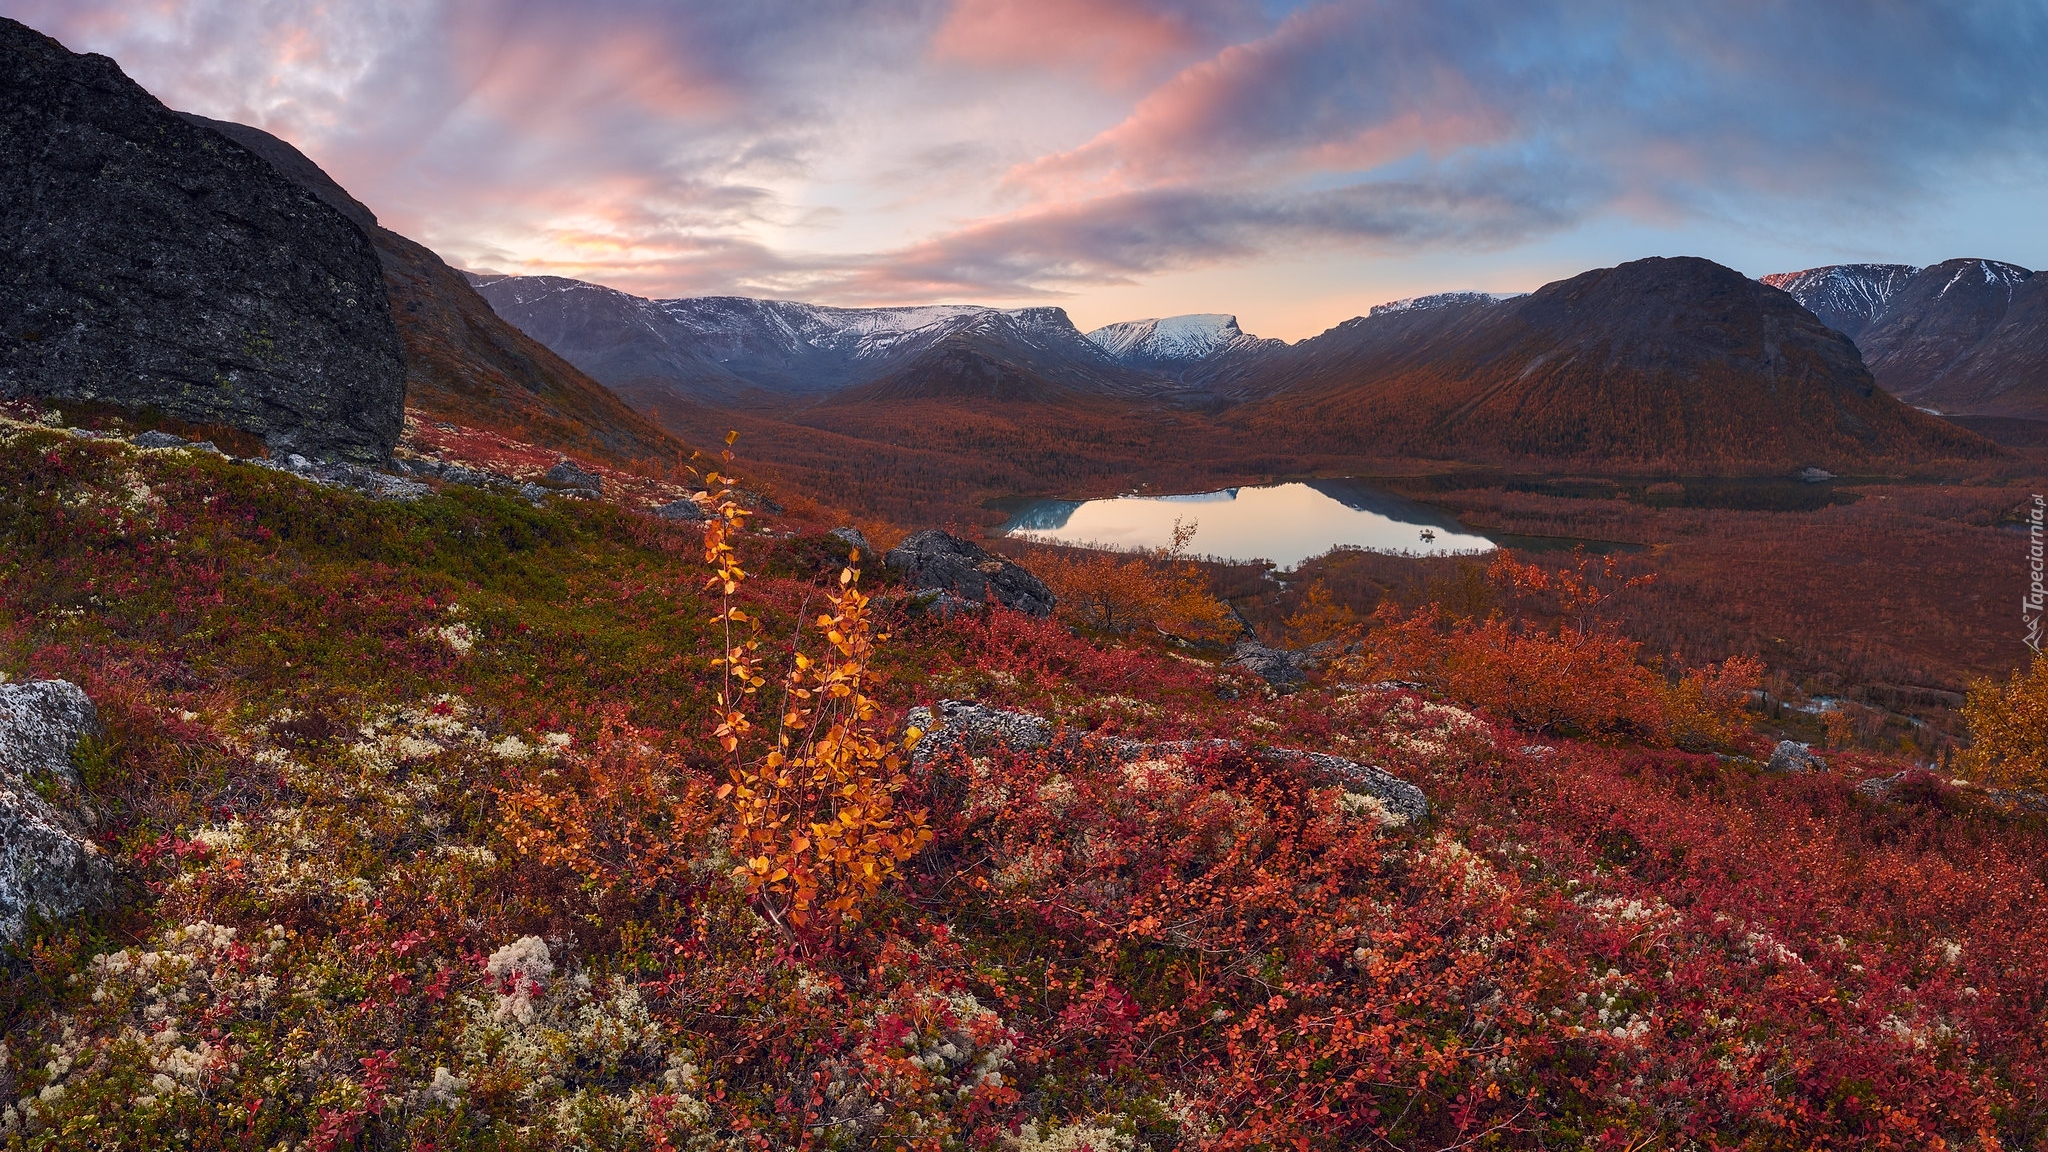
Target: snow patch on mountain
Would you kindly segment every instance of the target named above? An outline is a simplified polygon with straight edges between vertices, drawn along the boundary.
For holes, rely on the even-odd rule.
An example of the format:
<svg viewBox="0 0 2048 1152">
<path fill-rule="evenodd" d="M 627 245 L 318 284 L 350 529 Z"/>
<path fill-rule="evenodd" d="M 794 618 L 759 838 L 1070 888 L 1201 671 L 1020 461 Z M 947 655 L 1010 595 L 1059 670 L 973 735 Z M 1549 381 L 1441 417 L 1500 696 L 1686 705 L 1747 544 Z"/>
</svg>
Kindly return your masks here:
<svg viewBox="0 0 2048 1152">
<path fill-rule="evenodd" d="M 1480 303 L 1494 303 L 1520 297 L 1527 293 L 1492 293 L 1477 291 L 1452 291 L 1403 299 L 1375 305 L 1369 309 L 1368 316 L 1372 317 L 1453 306 Z"/>
<path fill-rule="evenodd" d="M 1967 263 L 1960 267 L 1937 295 L 1944 295 L 1957 286 L 1981 277 L 1981 283 L 1986 284 L 2002 285 L 2007 288 L 2009 297 L 2011 288 L 2032 278 L 2033 273 L 2029 270 L 2018 266 L 1996 261 L 1978 259 Z"/>
<path fill-rule="evenodd" d="M 1760 282 L 1787 292 L 1821 320 L 1840 331 L 1855 335 L 1868 324 L 1920 269 L 1911 265 L 1859 263 L 1821 267 L 1760 277 Z"/>
</svg>

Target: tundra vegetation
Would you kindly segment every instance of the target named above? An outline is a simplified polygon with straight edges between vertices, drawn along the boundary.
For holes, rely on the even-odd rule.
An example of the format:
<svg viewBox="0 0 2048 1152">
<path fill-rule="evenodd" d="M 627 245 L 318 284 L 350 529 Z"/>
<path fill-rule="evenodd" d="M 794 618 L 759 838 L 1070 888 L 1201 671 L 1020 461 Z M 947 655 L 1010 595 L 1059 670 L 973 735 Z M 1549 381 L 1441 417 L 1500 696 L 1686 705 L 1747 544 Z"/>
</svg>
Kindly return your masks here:
<svg viewBox="0 0 2048 1152">
<path fill-rule="evenodd" d="M 2048 1141 L 2043 820 L 2024 804 L 1874 751 L 1830 752 L 1828 771 L 1769 775 L 1746 695 L 1767 672 L 1736 650 L 1653 664 L 1614 622 L 1659 588 L 1602 559 L 1447 569 L 1357 612 L 1308 581 L 1285 618 L 1346 650 L 1315 681 L 1285 695 L 1167 636 L 1160 614 L 1186 591 L 1169 556 L 1137 615 L 1042 621 L 1003 611 L 926 615 L 805 510 L 751 517 L 725 463 L 706 481 L 712 520 L 675 524 L 606 501 L 528 500 L 452 485 L 413 503 L 378 502 L 192 450 L 147 450 L 11 420 L 0 428 L 0 671 L 80 683 L 98 703 L 108 734 L 77 752 L 96 836 L 125 883 L 98 913 L 34 925 L 0 967 L 0 1139 L 10 1148 L 1186 1148 L 2026 1148 Z M 915 759 L 907 710 L 946 697 L 1033 711 L 1078 734 L 1192 742 L 1148 760 L 1112 756 L 1098 741 Z M 1977 694 L 1987 780 L 2013 788 L 2039 746 L 2040 674 Z M 1246 754 L 1262 745 L 1321 750 L 1382 766 L 1430 793 L 1431 817 L 1412 824 L 1292 760 Z"/>
</svg>

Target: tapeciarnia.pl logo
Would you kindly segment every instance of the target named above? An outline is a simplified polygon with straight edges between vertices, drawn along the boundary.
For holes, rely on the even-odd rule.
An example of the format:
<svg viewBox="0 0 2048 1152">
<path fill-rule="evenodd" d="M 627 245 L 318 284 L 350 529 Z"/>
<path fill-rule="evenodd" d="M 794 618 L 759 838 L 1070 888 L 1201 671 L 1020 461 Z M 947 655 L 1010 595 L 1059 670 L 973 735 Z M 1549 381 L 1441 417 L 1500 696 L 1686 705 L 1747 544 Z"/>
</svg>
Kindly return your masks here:
<svg viewBox="0 0 2048 1152">
<path fill-rule="evenodd" d="M 2025 628 L 2025 644 L 2038 655 L 2041 650 L 2043 609 L 2048 607 L 2048 587 L 2044 587 L 2044 573 L 2048 573 L 2048 547 L 2044 547 L 2044 536 L 2048 536 L 2048 503 L 2041 494 L 2034 494 L 2029 511 L 2029 557 L 2030 579 L 2029 589 L 2023 601 L 2023 621 Z"/>
</svg>

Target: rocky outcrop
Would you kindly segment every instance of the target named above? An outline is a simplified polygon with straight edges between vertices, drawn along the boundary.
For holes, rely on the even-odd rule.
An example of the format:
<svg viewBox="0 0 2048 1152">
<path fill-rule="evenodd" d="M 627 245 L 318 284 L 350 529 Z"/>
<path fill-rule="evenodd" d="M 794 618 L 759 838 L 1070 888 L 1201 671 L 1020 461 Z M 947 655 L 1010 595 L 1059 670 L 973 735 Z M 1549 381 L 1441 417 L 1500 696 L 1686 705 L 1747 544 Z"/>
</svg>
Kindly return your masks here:
<svg viewBox="0 0 2048 1152">
<path fill-rule="evenodd" d="M 102 732 L 95 708 L 81 688 L 64 681 L 39 681 L 20 684 L 0 684 L 0 945 L 18 941 L 31 915 L 60 916 L 73 914 L 101 898 L 112 878 L 111 866 L 86 836 L 82 821 L 73 808 L 81 783 L 71 757 L 79 741 Z"/>
<path fill-rule="evenodd" d="M 952 595 L 975 605 L 992 600 L 999 605 L 1036 616 L 1049 616 L 1057 603 L 1051 589 L 1025 568 L 969 542 L 939 530 L 926 530 L 910 537 L 885 556 L 886 567 L 899 573 L 905 585 L 913 589 Z"/>
<path fill-rule="evenodd" d="M 1826 762 L 1813 753 L 1809 745 L 1785 739 L 1776 746 L 1766 765 L 1766 771 L 1789 773 L 1818 772 L 1826 770 Z"/>
<path fill-rule="evenodd" d="M 1256 756 L 1269 762 L 1302 766 L 1315 778 L 1373 797 L 1389 813 L 1408 824 L 1426 818 L 1430 807 L 1422 789 L 1377 767 L 1328 754 L 1292 749 L 1249 749 L 1234 740 L 1147 742 L 1116 738 L 1092 740 L 1084 734 L 1065 733 L 1047 720 L 1029 713 L 996 709 L 971 702 L 943 700 L 931 708 L 913 708 L 907 722 L 925 733 L 911 754 L 914 767 L 956 753 L 975 754 L 1004 749 L 1020 751 L 1057 746 L 1071 753 L 1090 749 L 1129 762 L 1214 749 Z"/>
<path fill-rule="evenodd" d="M 874 551 L 869 541 L 859 529 L 849 526 L 836 528 L 827 533 L 828 538 L 836 541 L 851 551 L 858 552 L 863 558 L 872 557 Z"/>
<path fill-rule="evenodd" d="M 165 108 L 102 55 L 78 55 L 15 21 L 0 19 L 0 249 L 8 253 L 8 274 L 0 279 L 0 397 L 33 396 L 153 409 L 190 422 L 230 425 L 260 435 L 275 454 L 375 464 L 387 459 L 402 430 L 406 370 L 376 255 L 359 226 L 240 145 Z"/>
<path fill-rule="evenodd" d="M 701 504 L 694 500 L 686 497 L 655 508 L 653 514 L 664 519 L 680 522 L 690 522 L 703 521 L 709 519 L 709 514 Z"/>
<path fill-rule="evenodd" d="M 1300 686 L 1322 664 L 1326 655 L 1339 646 L 1332 644 L 1324 644 L 1301 650 L 1290 650 L 1270 647 L 1249 637 L 1235 645 L 1229 664 L 1249 671 L 1260 677 L 1275 688 L 1286 689 Z"/>
<path fill-rule="evenodd" d="M 578 495 L 590 499 L 597 499 L 601 497 L 603 483 L 602 476 L 585 469 L 565 458 L 549 469 L 542 478 L 543 485 L 567 495 Z"/>
</svg>

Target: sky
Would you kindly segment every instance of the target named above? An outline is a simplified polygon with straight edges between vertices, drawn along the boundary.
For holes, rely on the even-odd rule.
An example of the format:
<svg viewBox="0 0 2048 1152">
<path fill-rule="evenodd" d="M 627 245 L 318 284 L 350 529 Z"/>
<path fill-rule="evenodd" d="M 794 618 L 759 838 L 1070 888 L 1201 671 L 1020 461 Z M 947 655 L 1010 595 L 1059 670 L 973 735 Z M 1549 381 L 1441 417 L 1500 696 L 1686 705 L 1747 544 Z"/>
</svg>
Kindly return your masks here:
<svg viewBox="0 0 2048 1152">
<path fill-rule="evenodd" d="M 2048 268 L 2048 2 L 1822 0 L 1620 3 L 1613 0 L 409 0 L 0 0 L 0 11 L 83 51 L 102 52 L 171 107 L 259 126 L 298 145 L 392 227 L 472 270 L 571 276 L 650 296 L 752 295 L 856 306 L 954 302 L 1063 305 L 1079 326 L 1192 312 L 1234 313 L 1248 333 L 1299 340 L 1392 299 L 1448 290 L 1524 291 L 1586 269 L 1651 255 L 1704 255 L 1753 275 L 1862 260 L 1920 264 L 1971 255 Z"/>
</svg>

